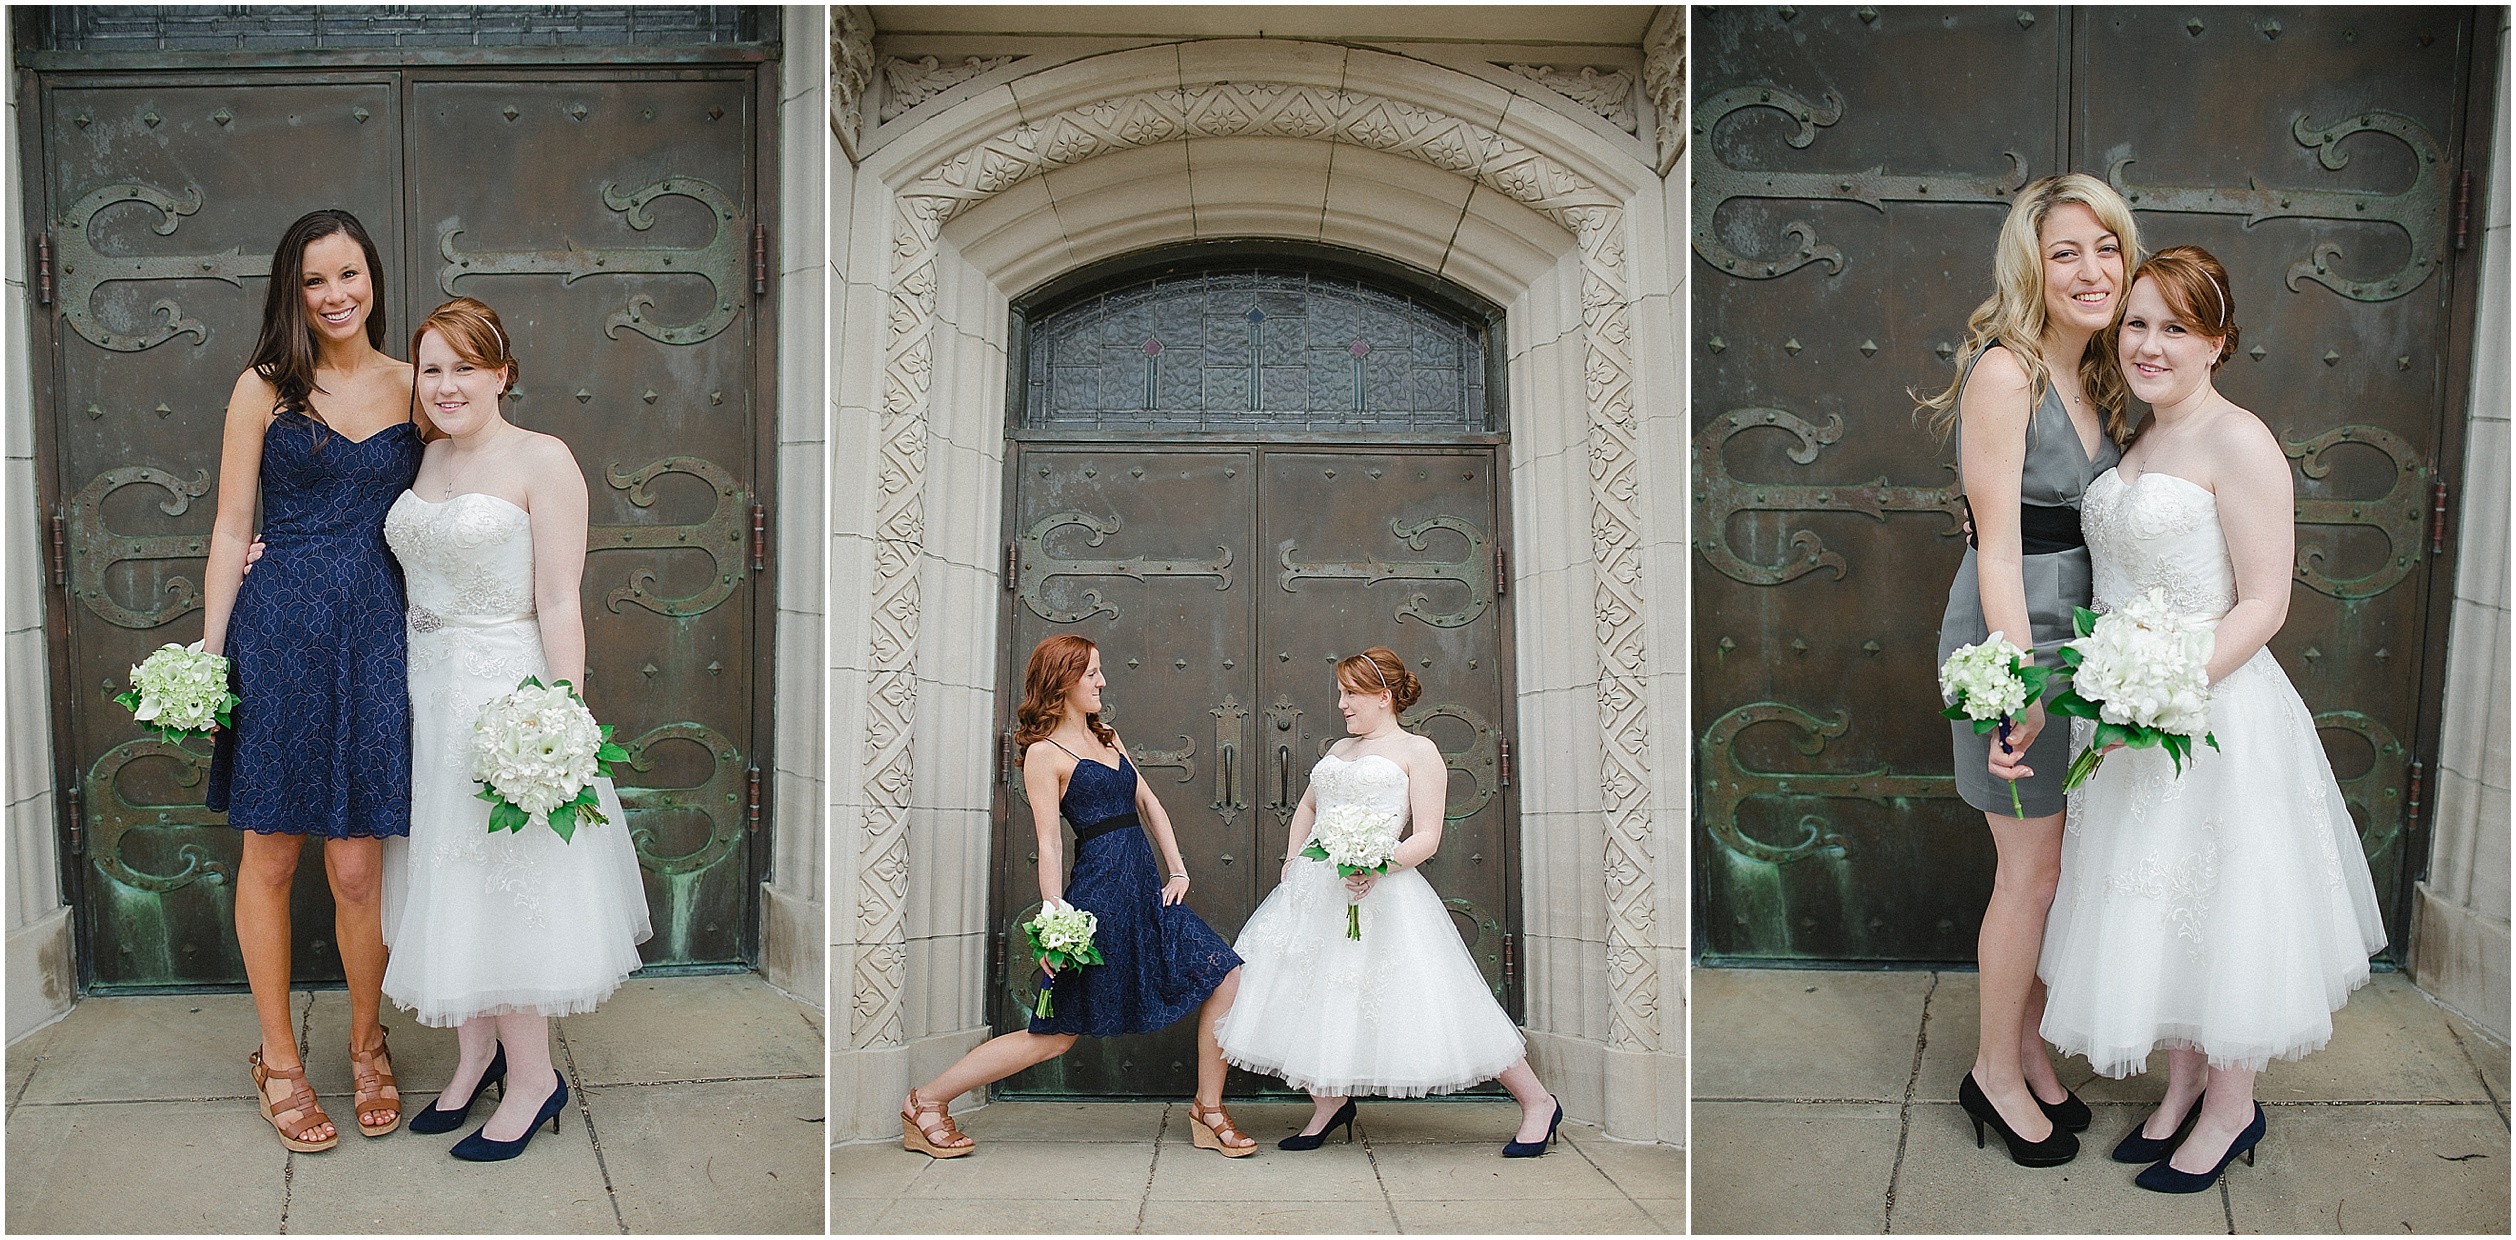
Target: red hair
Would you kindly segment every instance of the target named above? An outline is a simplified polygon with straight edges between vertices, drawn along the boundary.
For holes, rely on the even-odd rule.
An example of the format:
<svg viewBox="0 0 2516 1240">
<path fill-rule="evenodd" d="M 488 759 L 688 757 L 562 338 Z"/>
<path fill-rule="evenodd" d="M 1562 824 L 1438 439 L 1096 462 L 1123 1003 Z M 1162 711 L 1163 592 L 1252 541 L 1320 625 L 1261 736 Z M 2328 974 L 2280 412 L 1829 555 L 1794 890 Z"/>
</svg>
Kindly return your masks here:
<svg viewBox="0 0 2516 1240">
<path fill-rule="evenodd" d="M 2187 245 L 2162 250 L 2138 266 L 2125 286 L 2127 291 L 2143 277 L 2153 280 L 2175 319 L 2202 337 L 2219 343 L 2222 351 L 2212 368 L 2223 365 L 2235 354 L 2240 331 L 2233 314 L 2233 301 L 2225 268 L 2216 257 L 2200 247 Z M 2119 334 L 2119 317 L 2112 331 Z"/>
<path fill-rule="evenodd" d="M 1097 646 L 1087 639 L 1068 633 L 1053 634 L 1039 642 L 1029 657 L 1024 678 L 1024 697 L 1017 711 L 1017 727 L 1014 737 L 1016 755 L 1024 754 L 1030 745 L 1048 737 L 1064 717 L 1068 693 L 1085 676 Z M 1098 712 L 1085 714 L 1085 727 L 1103 744 L 1115 748 L 1115 731 L 1101 722 Z"/>
<path fill-rule="evenodd" d="M 443 303 L 422 320 L 412 336 L 411 359 L 416 367 L 421 339 L 434 330 L 461 360 L 486 369 L 503 369 L 505 378 L 500 395 L 512 392 L 521 373 L 512 352 L 511 337 L 505 332 L 496 312 L 482 301 L 464 295 Z M 441 433 L 426 418 L 414 384 L 414 419 L 426 439 L 441 438 Z"/>
<path fill-rule="evenodd" d="M 1335 667 L 1339 686 L 1358 694 L 1373 695 L 1390 692 L 1394 712 L 1402 712 L 1411 707 L 1421 696 L 1421 684 L 1395 652 L 1384 646 L 1374 646 L 1358 654 L 1339 660 Z"/>
</svg>

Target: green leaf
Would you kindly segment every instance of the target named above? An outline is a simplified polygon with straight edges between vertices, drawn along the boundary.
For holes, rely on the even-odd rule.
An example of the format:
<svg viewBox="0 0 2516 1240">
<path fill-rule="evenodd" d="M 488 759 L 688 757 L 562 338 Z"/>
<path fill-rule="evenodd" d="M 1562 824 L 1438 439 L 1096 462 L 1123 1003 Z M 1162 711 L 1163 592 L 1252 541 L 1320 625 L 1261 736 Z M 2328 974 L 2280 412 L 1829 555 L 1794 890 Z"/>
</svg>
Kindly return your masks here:
<svg viewBox="0 0 2516 1240">
<path fill-rule="evenodd" d="M 572 803 L 553 808 L 545 818 L 549 826 L 564 842 L 572 842 L 572 836 L 576 826 L 576 808 Z"/>
<path fill-rule="evenodd" d="M 597 761 L 606 764 L 627 762 L 631 756 L 623 746 L 606 741 L 597 751 Z"/>
<path fill-rule="evenodd" d="M 488 829 L 492 832 L 501 831 L 521 832 L 527 822 L 527 815 L 521 808 L 511 803 L 502 800 L 492 808 Z"/>
<path fill-rule="evenodd" d="M 2213 734 L 2206 732 L 2203 737 L 2204 742 L 2208 744 L 2214 751 L 2219 751 L 2220 747 Z"/>
<path fill-rule="evenodd" d="M 2073 626 L 2075 635 L 2079 637 L 2090 636 L 2100 616 L 2090 608 L 2074 607 Z"/>
<path fill-rule="evenodd" d="M 136 711 L 141 703 L 141 696 L 137 690 L 127 690 L 114 696 L 111 700 L 128 709 Z"/>
<path fill-rule="evenodd" d="M 529 675 L 519 682 L 518 689 L 529 687 L 538 689 L 546 687 L 537 677 Z"/>
</svg>

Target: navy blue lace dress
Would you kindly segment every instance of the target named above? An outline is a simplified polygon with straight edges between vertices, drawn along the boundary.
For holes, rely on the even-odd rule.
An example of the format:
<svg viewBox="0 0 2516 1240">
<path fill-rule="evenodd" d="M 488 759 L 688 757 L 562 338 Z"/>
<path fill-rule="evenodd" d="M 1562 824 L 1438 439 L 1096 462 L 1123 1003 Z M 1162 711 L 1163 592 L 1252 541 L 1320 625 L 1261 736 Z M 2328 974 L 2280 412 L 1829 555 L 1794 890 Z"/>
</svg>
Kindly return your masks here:
<svg viewBox="0 0 2516 1240">
<path fill-rule="evenodd" d="M 1061 970 L 1053 982 L 1053 1015 L 1029 1022 L 1031 1033 L 1109 1036 L 1149 1032 L 1166 1027 L 1197 1008 L 1242 958 L 1185 904 L 1161 904 L 1162 873 L 1133 807 L 1138 775 L 1122 753 L 1117 769 L 1081 756 L 1059 806 L 1076 831 L 1075 861 L 1064 899 L 1098 918 L 1095 942 L 1105 963 Z"/>
<path fill-rule="evenodd" d="M 407 689 L 405 600 L 402 574 L 383 537 L 384 514 L 415 478 L 424 445 L 407 421 L 355 441 L 297 412 L 282 412 L 266 431 L 260 467 L 264 553 L 238 592 L 224 646 L 241 703 L 217 739 L 206 799 L 209 808 L 229 812 L 231 825 L 249 830 L 336 838 L 408 836 L 410 818 L 411 715 Z"/>
</svg>

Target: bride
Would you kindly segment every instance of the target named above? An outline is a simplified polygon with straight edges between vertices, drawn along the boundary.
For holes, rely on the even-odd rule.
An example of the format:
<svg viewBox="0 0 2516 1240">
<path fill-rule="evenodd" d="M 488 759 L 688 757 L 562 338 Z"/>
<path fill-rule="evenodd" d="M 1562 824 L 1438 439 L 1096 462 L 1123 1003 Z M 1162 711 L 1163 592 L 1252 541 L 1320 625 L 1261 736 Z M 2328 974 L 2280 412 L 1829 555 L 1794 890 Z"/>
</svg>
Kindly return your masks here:
<svg viewBox="0 0 2516 1240">
<path fill-rule="evenodd" d="M 1449 1092 L 1498 1077 L 1522 1107 L 1522 1121 L 1505 1157 L 1545 1154 L 1563 1112 L 1526 1062 L 1522 1036 L 1488 989 L 1439 896 L 1417 870 L 1440 846 L 1450 772 L 1432 740 L 1403 730 L 1397 717 L 1420 697 L 1421 685 L 1392 650 L 1376 646 L 1337 662 L 1338 704 L 1350 732 L 1317 765 L 1293 818 L 1281 881 L 1253 913 L 1233 947 L 1244 961 L 1239 997 L 1216 1031 L 1224 1060 L 1249 1071 L 1276 1075 L 1313 1095 L 1314 1113 L 1300 1134 L 1279 1141 L 1282 1150 L 1315 1150 L 1329 1130 L 1343 1124 L 1351 1142 L 1356 1093 L 1411 1098 Z M 1365 872 L 1340 881 L 1335 865 L 1299 856 L 1322 812 L 1358 803 L 1413 822 L 1385 877 Z M 1360 941 L 1347 937 L 1347 905 L 1359 905 Z"/>
<path fill-rule="evenodd" d="M 548 1017 L 592 1011 L 641 962 L 635 946 L 650 936 L 649 916 L 623 810 L 608 778 L 596 781 L 604 823 L 582 823 L 568 841 L 537 821 L 520 832 L 491 833 L 471 770 L 471 734 L 481 708 L 530 676 L 582 685 L 586 647 L 579 597 L 587 537 L 588 501 L 581 470 L 562 440 L 508 423 L 498 403 L 518 377 L 511 339 L 490 307 L 465 296 L 438 307 L 415 333 L 416 397 L 445 437 L 428 445 L 415 481 L 387 513 L 385 535 L 405 574 L 408 600 L 409 690 L 413 716 L 411 832 L 407 849 L 388 849 L 383 935 L 392 947 L 382 992 L 429 1027 L 456 1026 L 460 1060 L 439 1098 L 409 1121 L 412 1132 L 435 1133 L 460 1128 L 482 1087 L 497 1081 L 501 1101 L 484 1126 L 451 1149 L 458 1159 L 490 1161 L 516 1157 L 542 1122 L 556 1123 L 569 1095 L 549 1056 Z"/>
<path fill-rule="evenodd" d="M 2368 957 L 2386 943 L 2361 844 L 2304 704 L 2265 645 L 2285 620 L 2295 550 L 2289 461 L 2262 420 L 2215 391 L 2211 373 L 2235 351 L 2238 334 L 2225 269 L 2206 251 L 2190 246 L 2162 250 L 2134 273 L 2116 348 L 2131 389 L 2155 415 L 2117 467 L 2087 489 L 2083 518 L 2099 611 L 2156 588 L 2185 620 L 2214 629 L 2209 724 L 2219 749 L 2197 747 L 2180 776 L 2160 749 L 2116 750 L 2069 802 L 2059 889 L 2045 934 L 2040 971 L 2050 990 L 2041 1034 L 2111 1078 L 2142 1071 L 2153 1048 L 2168 1049 L 2169 1083 L 2158 1109 L 2113 1150 L 2117 1162 L 2152 1163 L 2135 1182 L 2158 1192 L 2203 1192 L 2236 1155 L 2248 1156 L 2266 1133 L 2253 1079 L 2273 1059 L 2296 1059 L 2330 1041 L 2331 1015 L 2368 976 Z M 2073 728 L 2085 745 L 2093 726 L 2082 719 Z"/>
</svg>

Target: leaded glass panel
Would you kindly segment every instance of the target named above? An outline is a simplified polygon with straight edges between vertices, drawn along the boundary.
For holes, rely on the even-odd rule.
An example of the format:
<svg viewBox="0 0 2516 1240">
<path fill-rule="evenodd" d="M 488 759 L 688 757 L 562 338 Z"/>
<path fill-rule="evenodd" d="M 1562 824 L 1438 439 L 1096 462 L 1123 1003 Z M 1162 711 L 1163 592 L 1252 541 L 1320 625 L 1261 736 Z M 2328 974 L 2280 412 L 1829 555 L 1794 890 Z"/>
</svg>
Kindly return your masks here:
<svg viewBox="0 0 2516 1240">
<path fill-rule="evenodd" d="M 1343 276 L 1312 272 L 1243 268 L 1169 274 L 1084 298 L 1036 320 L 1029 333 L 1022 423 L 1026 428 L 1110 432 L 1246 431 L 1413 434 L 1483 433 L 1493 430 L 1486 394 L 1487 327 L 1431 302 Z"/>
</svg>

